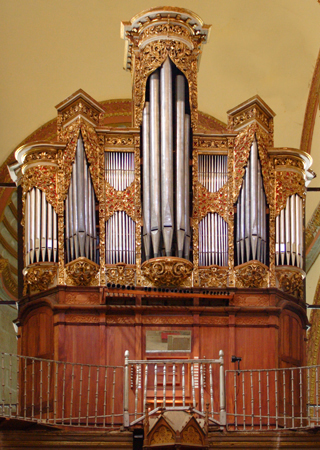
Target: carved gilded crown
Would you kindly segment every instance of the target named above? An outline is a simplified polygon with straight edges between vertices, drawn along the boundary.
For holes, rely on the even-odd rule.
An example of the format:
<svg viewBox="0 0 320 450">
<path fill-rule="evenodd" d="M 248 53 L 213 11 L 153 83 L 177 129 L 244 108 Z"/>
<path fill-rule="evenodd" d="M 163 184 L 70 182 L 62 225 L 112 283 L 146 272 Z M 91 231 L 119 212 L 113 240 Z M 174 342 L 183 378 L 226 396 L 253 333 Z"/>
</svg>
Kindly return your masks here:
<svg viewBox="0 0 320 450">
<path fill-rule="evenodd" d="M 149 75 L 162 65 L 168 56 L 174 64 L 185 76 L 188 82 L 189 90 L 189 98 L 191 113 L 191 126 L 196 130 L 198 119 L 197 86 L 197 72 L 199 67 L 202 45 L 207 42 L 211 25 L 204 24 L 200 17 L 188 10 L 170 7 L 156 7 L 135 16 L 128 22 L 122 22 L 121 29 L 121 34 L 126 43 L 124 68 L 133 74 L 133 93 L 134 113 L 133 122 L 134 126 L 140 126 L 142 122 L 142 111 L 144 106 L 146 85 Z"/>
</svg>

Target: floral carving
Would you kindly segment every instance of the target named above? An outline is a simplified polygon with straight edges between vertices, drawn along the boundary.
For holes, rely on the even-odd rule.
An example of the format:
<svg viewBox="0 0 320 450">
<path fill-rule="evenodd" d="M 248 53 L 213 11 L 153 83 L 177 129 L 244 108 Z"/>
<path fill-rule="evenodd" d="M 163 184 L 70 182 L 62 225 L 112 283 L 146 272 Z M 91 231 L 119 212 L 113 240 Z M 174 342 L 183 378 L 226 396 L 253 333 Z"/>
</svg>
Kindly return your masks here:
<svg viewBox="0 0 320 450">
<path fill-rule="evenodd" d="M 48 289 L 50 285 L 54 283 L 55 278 L 57 274 L 57 266 L 50 264 L 41 264 L 33 266 L 30 266 L 24 269 L 23 273 L 24 277 L 25 288 L 30 291 L 43 291 Z"/>
<path fill-rule="evenodd" d="M 100 171 L 101 173 L 99 154 L 100 156 L 100 150 L 98 137 L 93 127 L 80 118 L 71 125 L 62 130 L 60 137 L 61 140 L 67 142 L 66 149 L 60 162 L 60 167 L 64 175 L 62 185 L 60 188 L 61 201 L 66 198 L 70 182 L 72 170 L 72 165 L 74 161 L 79 134 L 81 132 L 83 140 L 86 156 L 88 160 L 90 172 L 96 195 L 100 200 L 101 194 Z"/>
<path fill-rule="evenodd" d="M 248 127 L 238 135 L 235 141 L 234 154 L 234 164 L 233 195 L 233 202 L 236 202 L 241 188 L 242 182 L 250 152 L 252 143 L 255 137 L 257 138 L 259 157 L 262 171 L 264 188 L 266 195 L 268 204 L 273 205 L 273 195 L 271 179 L 273 175 L 271 168 L 267 150 L 268 144 L 268 136 L 256 122 Z"/>
<path fill-rule="evenodd" d="M 283 156 L 276 156 L 278 157 L 274 158 L 274 165 L 277 166 L 287 166 L 296 167 L 303 170 L 304 168 L 304 164 L 300 159 L 291 157 Z"/>
<path fill-rule="evenodd" d="M 301 300 L 304 298 L 304 283 L 305 273 L 299 270 L 290 270 L 287 266 L 284 270 L 277 270 L 276 273 L 277 284 L 280 289 L 286 293 L 292 295 Z"/>
<path fill-rule="evenodd" d="M 205 217 L 209 212 L 213 213 L 217 213 L 229 224 L 229 212 L 228 208 L 229 192 L 229 183 L 227 182 L 219 191 L 215 192 L 209 192 L 202 184 L 198 183 L 198 217 L 199 221 Z"/>
<path fill-rule="evenodd" d="M 57 167 L 53 166 L 46 166 L 40 165 L 33 167 L 29 168 L 24 175 L 22 182 L 23 193 L 26 193 L 34 187 L 38 188 L 44 192 L 46 196 L 46 200 L 52 205 L 55 210 L 57 209 Z"/>
<path fill-rule="evenodd" d="M 87 286 L 92 284 L 96 277 L 99 272 L 99 266 L 95 263 L 91 261 L 84 257 L 80 257 L 66 265 L 66 272 L 68 276 L 70 284 L 78 286 Z"/>
<path fill-rule="evenodd" d="M 281 210 L 285 208 L 286 204 L 287 198 L 294 194 L 298 194 L 302 199 L 305 199 L 305 194 L 306 190 L 305 185 L 305 181 L 302 173 L 299 173 L 286 170 L 288 171 L 276 171 L 276 185 L 275 189 L 276 193 L 276 216 L 279 215 Z"/>
<path fill-rule="evenodd" d="M 239 266 L 235 268 L 236 283 L 236 287 L 245 288 L 243 287 L 254 288 L 263 288 L 268 286 L 268 267 L 258 261 L 250 261 Z"/>
<path fill-rule="evenodd" d="M 134 194 L 135 192 L 135 180 L 123 191 L 116 191 L 106 180 L 105 207 L 105 218 L 106 222 L 116 211 L 124 211 L 130 216 L 132 220 L 136 221 L 135 200 Z"/>
<path fill-rule="evenodd" d="M 199 268 L 199 272 L 200 284 L 201 287 L 227 287 L 228 272 L 228 268 L 222 268 L 219 266 L 214 265 L 206 268 Z"/>
<path fill-rule="evenodd" d="M 190 261 L 180 258 L 172 257 L 163 257 L 159 258 L 154 258 L 144 262 L 141 267 L 142 273 L 145 277 L 151 281 L 153 285 L 158 286 L 180 286 L 183 281 L 189 277 L 192 273 L 192 269 L 193 265 Z"/>
<path fill-rule="evenodd" d="M 135 282 L 135 269 L 131 267 L 129 267 L 124 263 L 119 263 L 114 267 L 106 267 L 106 271 L 107 281 L 115 284 L 119 284 L 127 286 L 134 286 Z"/>
</svg>

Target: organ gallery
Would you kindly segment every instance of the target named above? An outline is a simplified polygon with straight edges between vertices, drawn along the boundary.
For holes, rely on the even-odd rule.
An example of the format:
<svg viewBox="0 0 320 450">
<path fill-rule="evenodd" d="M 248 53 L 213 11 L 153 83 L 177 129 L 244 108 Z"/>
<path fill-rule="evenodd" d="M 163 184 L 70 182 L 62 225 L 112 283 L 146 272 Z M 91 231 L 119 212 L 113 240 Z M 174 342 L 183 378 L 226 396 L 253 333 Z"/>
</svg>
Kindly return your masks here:
<svg viewBox="0 0 320 450">
<path fill-rule="evenodd" d="M 224 350 L 226 366 L 232 368 L 231 355 L 242 356 L 242 368 L 272 368 L 305 365 L 305 333 L 307 322 L 304 295 L 304 218 L 306 185 L 311 179 L 311 156 L 297 149 L 274 147 L 274 111 L 257 95 L 227 111 L 227 125 L 198 110 L 197 74 L 200 69 L 200 57 L 211 30 L 196 14 L 183 9 L 166 7 L 150 9 L 123 23 L 121 30 L 125 45 L 125 68 L 132 77 L 132 100 L 97 101 L 80 89 L 57 105 L 57 118 L 31 141 L 16 150 L 16 163 L 10 166 L 10 173 L 22 192 L 23 258 L 23 296 L 19 304 L 19 354 L 79 363 L 121 365 L 127 349 L 132 359 L 143 360 L 158 358 L 217 358 L 220 348 Z"/>
</svg>

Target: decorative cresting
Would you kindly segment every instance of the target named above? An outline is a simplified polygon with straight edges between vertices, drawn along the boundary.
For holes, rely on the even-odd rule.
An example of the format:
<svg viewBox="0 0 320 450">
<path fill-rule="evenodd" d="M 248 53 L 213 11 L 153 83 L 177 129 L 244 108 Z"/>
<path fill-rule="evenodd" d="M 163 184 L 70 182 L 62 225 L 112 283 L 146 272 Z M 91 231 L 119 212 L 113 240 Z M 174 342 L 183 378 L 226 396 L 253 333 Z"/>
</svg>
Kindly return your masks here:
<svg viewBox="0 0 320 450">
<path fill-rule="evenodd" d="M 194 130 L 197 125 L 197 73 L 202 44 L 207 42 L 210 26 L 203 24 L 202 20 L 195 14 L 188 10 L 170 7 L 162 8 L 154 8 L 143 12 L 132 18 L 130 22 L 122 22 L 122 38 L 126 40 L 125 70 L 130 70 L 133 74 L 134 126 L 140 126 L 142 122 L 142 111 L 144 106 L 146 85 L 149 75 L 162 65 L 168 56 L 175 65 L 187 77 L 189 88 L 189 97 L 191 112 L 191 123 Z"/>
<path fill-rule="evenodd" d="M 192 270 L 193 266 L 191 262 L 187 260 L 181 258 L 173 257 L 162 257 L 150 259 L 144 262 L 141 267 L 142 273 L 154 286 L 182 286 L 186 281 L 192 274 Z"/>
<path fill-rule="evenodd" d="M 24 280 L 24 294 L 44 291 L 56 284 L 56 280 L 58 267 L 57 264 L 47 264 L 44 263 L 32 265 L 28 267 L 23 270 Z"/>
<path fill-rule="evenodd" d="M 97 275 L 99 272 L 99 265 L 88 259 L 84 257 L 79 257 L 79 258 L 67 264 L 66 265 L 67 282 L 72 285 L 85 286 L 91 285 L 98 284 Z"/>
<path fill-rule="evenodd" d="M 285 266 L 280 267 L 276 267 L 276 277 L 277 287 L 286 293 L 292 295 L 297 298 L 303 300 L 304 296 L 304 280 L 306 275 L 305 272 L 297 267 Z"/>
<path fill-rule="evenodd" d="M 235 268 L 236 282 L 236 287 L 242 288 L 246 287 L 251 288 L 263 288 L 268 287 L 269 279 L 269 271 L 267 266 L 258 261 L 251 261 L 240 265 Z"/>
</svg>

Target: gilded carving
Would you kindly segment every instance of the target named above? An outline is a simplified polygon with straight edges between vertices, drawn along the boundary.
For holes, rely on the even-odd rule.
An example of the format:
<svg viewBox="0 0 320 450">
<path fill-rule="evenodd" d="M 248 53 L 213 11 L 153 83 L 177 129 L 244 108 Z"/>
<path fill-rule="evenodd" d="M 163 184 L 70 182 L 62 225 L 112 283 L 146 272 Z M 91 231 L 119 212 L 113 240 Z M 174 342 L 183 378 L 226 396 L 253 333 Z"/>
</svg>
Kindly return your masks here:
<svg viewBox="0 0 320 450">
<path fill-rule="evenodd" d="M 173 433 L 169 428 L 164 425 L 161 425 L 154 433 L 151 440 L 151 445 L 169 444 L 175 442 L 175 439 Z"/>
<path fill-rule="evenodd" d="M 86 286 L 93 285 L 96 280 L 97 282 L 97 276 L 99 272 L 99 266 L 95 263 L 84 257 L 80 257 L 75 260 L 68 263 L 65 267 L 66 273 L 68 278 L 67 283 L 68 284 L 79 286 Z"/>
<path fill-rule="evenodd" d="M 228 208 L 229 192 L 229 183 L 227 182 L 219 191 L 215 192 L 209 192 L 202 184 L 198 183 L 198 220 L 200 221 L 209 213 L 216 213 L 220 215 L 227 223 L 229 223 L 230 217 Z"/>
<path fill-rule="evenodd" d="M 275 188 L 276 204 L 276 216 L 279 215 L 281 210 L 285 208 L 287 199 L 289 197 L 292 195 L 297 194 L 303 199 L 305 199 L 305 194 L 306 190 L 305 185 L 305 181 L 303 175 L 299 173 L 287 170 L 285 171 L 276 171 L 276 184 Z"/>
<path fill-rule="evenodd" d="M 281 156 L 280 155 L 274 158 L 274 165 L 277 166 L 286 166 L 300 168 L 298 169 L 304 170 L 304 163 L 300 160 L 302 159 L 294 158 L 295 157 Z"/>
<path fill-rule="evenodd" d="M 57 265 L 49 264 L 40 264 L 38 265 L 33 265 L 28 267 L 23 270 L 25 291 L 25 295 L 29 291 L 44 291 L 48 289 L 53 284 L 57 274 Z"/>
<path fill-rule="evenodd" d="M 111 267 L 107 266 L 105 270 L 106 274 L 106 281 L 111 283 L 123 285 L 128 286 L 135 286 L 135 269 L 131 267 L 124 263 L 119 263 L 115 265 L 117 266 Z"/>
<path fill-rule="evenodd" d="M 187 260 L 181 258 L 173 257 L 161 257 L 151 259 L 144 262 L 141 267 L 142 273 L 146 278 L 150 280 L 153 285 L 158 286 L 180 286 L 182 282 L 186 279 L 191 276 L 193 266 L 191 262 Z"/>
<path fill-rule="evenodd" d="M 25 156 L 24 163 L 28 163 L 36 161 L 42 162 L 44 161 L 57 162 L 62 156 L 62 150 L 58 150 L 58 151 L 54 148 L 42 148 L 39 150 L 30 152 Z"/>
<path fill-rule="evenodd" d="M 193 129 L 196 129 L 197 123 L 197 107 L 198 103 L 197 98 L 197 61 L 199 50 L 197 46 L 193 51 L 185 44 L 176 40 L 158 40 L 147 44 L 140 52 L 135 54 L 134 90 L 134 125 L 138 127 L 142 122 L 142 111 L 144 106 L 146 83 L 149 75 L 162 65 L 168 56 L 172 61 L 184 74 L 188 80 L 189 90 L 189 97 L 191 113 L 191 124 Z"/>
<path fill-rule="evenodd" d="M 106 148 L 111 147 L 133 147 L 134 143 L 134 139 L 131 135 L 130 137 L 122 135 L 114 135 L 110 136 L 106 135 L 107 136 L 100 136 L 100 144 L 105 146 Z"/>
<path fill-rule="evenodd" d="M 61 140 L 67 143 L 65 152 L 63 154 L 63 158 L 59 161 L 59 165 L 64 175 L 61 188 L 61 201 L 66 198 L 70 182 L 72 171 L 72 165 L 74 161 L 79 134 L 81 132 L 83 140 L 86 156 L 88 160 L 91 177 L 95 192 L 98 199 L 101 199 L 101 183 L 99 182 L 101 169 L 100 164 L 100 150 L 98 137 L 93 127 L 85 122 L 83 119 L 79 118 L 69 126 L 62 130 L 60 137 Z"/>
<path fill-rule="evenodd" d="M 302 300 L 304 297 L 304 283 L 305 273 L 301 271 L 295 270 L 287 267 L 284 269 L 276 270 L 276 275 L 277 285 L 281 290 Z"/>
<path fill-rule="evenodd" d="M 135 180 L 123 191 L 116 191 L 106 180 L 105 184 L 106 186 L 105 193 L 105 218 L 106 222 L 116 211 L 125 211 L 130 218 L 135 221 L 136 219 L 135 196 L 134 198 L 135 190 Z"/>
<path fill-rule="evenodd" d="M 233 194 L 233 202 L 236 203 L 241 188 L 242 182 L 250 152 L 252 143 L 255 137 L 257 138 L 259 156 L 263 178 L 263 183 L 268 205 L 273 205 L 273 193 L 271 180 L 273 176 L 273 171 L 270 162 L 267 150 L 268 144 L 268 136 L 264 131 L 257 123 L 253 123 L 243 130 L 235 139 L 234 156 L 234 163 Z"/>
<path fill-rule="evenodd" d="M 226 287 L 228 278 L 228 269 L 219 266 L 213 265 L 205 268 L 199 268 L 199 272 L 200 284 L 201 287 Z"/>
<path fill-rule="evenodd" d="M 264 288 L 268 286 L 269 271 L 268 267 L 258 261 L 250 261 L 239 266 L 235 267 L 236 287 L 243 288 L 245 287 L 250 288 Z"/>
<path fill-rule="evenodd" d="M 23 193 L 25 194 L 34 187 L 39 189 L 44 192 L 46 196 L 46 200 L 52 205 L 55 210 L 57 210 L 57 166 L 46 166 L 40 165 L 38 166 L 34 166 L 26 170 L 21 185 L 22 185 Z"/>
<path fill-rule="evenodd" d="M 272 131 L 269 123 L 273 123 L 273 118 L 264 113 L 256 104 L 248 109 L 240 111 L 239 114 L 233 115 L 228 115 L 228 128 L 235 129 L 244 124 L 254 119 L 258 121 L 270 131 Z"/>
</svg>

